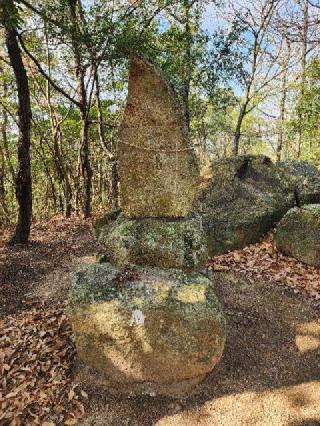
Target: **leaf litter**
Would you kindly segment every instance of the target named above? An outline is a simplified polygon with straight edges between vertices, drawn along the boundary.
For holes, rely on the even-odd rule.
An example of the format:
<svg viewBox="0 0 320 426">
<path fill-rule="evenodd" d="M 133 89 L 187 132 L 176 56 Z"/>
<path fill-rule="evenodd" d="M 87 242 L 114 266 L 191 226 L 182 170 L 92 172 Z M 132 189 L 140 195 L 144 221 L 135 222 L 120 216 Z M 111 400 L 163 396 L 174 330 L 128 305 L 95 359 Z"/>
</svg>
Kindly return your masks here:
<svg viewBox="0 0 320 426">
<path fill-rule="evenodd" d="M 75 357 L 75 350 L 72 340 L 72 331 L 67 317 L 65 304 L 59 303 L 52 307 L 48 307 L 43 303 L 39 303 L 33 305 L 32 309 L 14 316 L 10 316 L 0 321 L 0 424 L 16 426 L 31 424 L 36 425 L 75 425 L 84 414 L 87 395 L 72 379 L 72 368 Z M 24 303 L 31 303 L 27 299 Z"/>
<path fill-rule="evenodd" d="M 296 293 L 302 294 L 311 298 L 317 306 L 320 306 L 320 269 L 305 264 L 291 257 L 286 256 L 282 254 L 276 249 L 273 238 L 273 232 L 270 232 L 265 239 L 258 243 L 247 246 L 249 247 L 213 257 L 208 264 L 209 269 L 216 271 L 230 271 L 238 273 L 250 281 L 260 279 L 290 288 Z"/>
</svg>

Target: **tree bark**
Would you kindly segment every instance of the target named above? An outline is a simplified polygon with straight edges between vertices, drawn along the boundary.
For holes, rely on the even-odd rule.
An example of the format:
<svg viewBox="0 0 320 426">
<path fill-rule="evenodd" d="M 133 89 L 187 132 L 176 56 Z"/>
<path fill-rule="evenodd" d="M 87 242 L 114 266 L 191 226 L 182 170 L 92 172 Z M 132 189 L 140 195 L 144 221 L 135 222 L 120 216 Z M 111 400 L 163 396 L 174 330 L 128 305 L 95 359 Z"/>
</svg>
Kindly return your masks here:
<svg viewBox="0 0 320 426">
<path fill-rule="evenodd" d="M 32 113 L 31 114 L 30 96 L 27 73 L 24 66 L 20 49 L 18 43 L 16 28 L 8 28 L 9 24 L 4 23 L 5 27 L 5 37 L 6 45 L 11 64 L 14 71 L 17 86 L 18 98 L 18 124 L 19 128 L 18 151 L 18 170 L 15 184 L 16 196 L 19 207 L 18 220 L 15 232 L 10 242 L 12 244 L 24 244 L 28 243 L 32 218 L 32 186 L 30 156 L 30 137 Z"/>
<path fill-rule="evenodd" d="M 95 97 L 97 109 L 98 126 L 98 130 L 100 142 L 102 147 L 104 151 L 107 155 L 110 166 L 109 185 L 109 204 L 111 208 L 119 208 L 119 177 L 117 167 L 117 161 L 114 155 L 109 148 L 107 143 L 103 126 L 103 114 L 100 97 L 100 86 L 99 77 L 96 68 L 95 70 L 95 87 L 96 85 Z"/>
<path fill-rule="evenodd" d="M 304 20 L 303 18 L 302 37 L 301 64 L 301 81 L 299 97 L 298 108 L 298 139 L 296 147 L 296 159 L 300 159 L 301 154 L 301 150 L 303 135 L 303 120 L 304 116 L 301 103 L 302 103 L 305 91 L 306 73 L 307 48 L 308 42 L 308 28 L 309 24 L 308 13 L 308 7 L 309 3 L 308 0 L 304 0 L 303 7 L 303 12 Z"/>
<path fill-rule="evenodd" d="M 91 214 L 92 182 L 92 176 L 93 174 L 90 162 L 89 147 L 89 108 L 85 83 L 85 69 L 81 60 L 81 55 L 75 33 L 72 37 L 73 50 L 75 65 L 75 73 L 77 85 L 77 91 L 79 99 L 80 107 L 79 106 L 81 123 L 80 138 L 79 161 L 79 173 L 81 177 L 83 194 L 82 206 L 82 210 L 84 217 L 88 218 Z M 77 7 L 79 8 L 79 12 L 81 15 L 81 3 L 77 0 L 69 0 L 70 15 L 75 27 L 74 32 L 79 28 L 78 22 L 79 22 L 78 18 Z"/>
<path fill-rule="evenodd" d="M 288 68 L 290 57 L 291 50 L 289 41 L 286 36 L 286 46 L 287 50 L 284 61 L 283 66 L 283 72 L 281 78 L 281 94 L 279 106 L 279 131 L 277 141 L 277 146 L 276 155 L 277 161 L 281 161 L 281 157 L 283 148 L 283 140 L 285 116 L 285 108 L 287 96 L 287 86 Z"/>
</svg>

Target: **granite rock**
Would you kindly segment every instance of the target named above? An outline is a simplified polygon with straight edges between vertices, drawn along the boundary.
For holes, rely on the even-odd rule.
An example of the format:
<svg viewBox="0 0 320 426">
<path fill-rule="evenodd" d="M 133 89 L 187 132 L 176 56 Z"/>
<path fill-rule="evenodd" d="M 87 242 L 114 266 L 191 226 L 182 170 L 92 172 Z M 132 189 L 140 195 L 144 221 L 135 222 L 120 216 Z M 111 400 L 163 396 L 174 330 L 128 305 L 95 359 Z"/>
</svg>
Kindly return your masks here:
<svg viewBox="0 0 320 426">
<path fill-rule="evenodd" d="M 164 268 L 199 269 L 203 267 L 208 260 L 207 239 L 202 224 L 202 219 L 199 217 L 195 217 L 176 220 L 152 218 L 144 219 L 128 219 L 121 214 L 117 219 L 102 227 L 97 234 L 98 240 L 103 247 L 104 252 L 103 259 L 122 267 L 132 265 L 144 265 L 155 266 Z"/>
<path fill-rule="evenodd" d="M 308 204 L 310 205 L 305 205 L 300 208 L 297 207 L 289 211 L 280 222 L 277 227 L 275 235 L 275 240 L 277 248 L 283 253 L 293 257 L 309 265 L 320 267 L 320 204 Z"/>
<path fill-rule="evenodd" d="M 208 240 L 209 255 L 216 255 L 233 250 L 239 249 L 256 242 L 267 232 L 271 229 L 273 225 L 281 219 L 287 211 L 295 205 L 294 182 L 290 175 L 280 169 L 266 156 L 258 156 L 246 155 L 214 161 L 205 174 L 198 202 L 197 211 L 202 217 Z"/>
<path fill-rule="evenodd" d="M 156 268 L 139 268 L 123 271 L 109 264 L 93 264 L 83 267 L 72 274 L 69 305 L 71 321 L 77 348 L 79 362 L 95 372 L 98 385 L 116 388 L 117 392 L 132 393 L 145 393 L 171 395 L 181 395 L 190 390 L 210 372 L 221 358 L 225 341 L 226 325 L 225 318 L 220 304 L 214 292 L 211 281 L 200 273 L 187 273 L 177 270 L 163 270 Z"/>
<path fill-rule="evenodd" d="M 129 63 L 129 80 L 128 95 L 121 130 L 121 135 L 118 153 L 119 163 L 119 172 L 121 187 L 121 207 L 124 215 L 131 218 L 140 217 L 186 217 L 192 210 L 193 204 L 199 181 L 199 172 L 196 158 L 189 140 L 187 127 L 182 109 L 173 90 L 155 66 L 139 56 L 131 56 Z"/>
</svg>

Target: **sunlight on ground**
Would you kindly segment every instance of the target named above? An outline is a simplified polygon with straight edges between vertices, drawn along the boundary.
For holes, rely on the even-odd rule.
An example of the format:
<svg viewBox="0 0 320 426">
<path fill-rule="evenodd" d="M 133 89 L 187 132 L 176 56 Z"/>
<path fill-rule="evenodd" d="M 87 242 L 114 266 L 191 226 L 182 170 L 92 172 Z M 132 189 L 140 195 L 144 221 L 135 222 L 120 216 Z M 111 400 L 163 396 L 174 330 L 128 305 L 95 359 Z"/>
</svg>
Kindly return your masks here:
<svg viewBox="0 0 320 426">
<path fill-rule="evenodd" d="M 313 321 L 311 322 L 307 322 L 299 324 L 296 327 L 298 333 L 295 340 L 296 345 L 301 353 L 309 352 L 320 348 L 320 321 Z M 320 364 L 320 359 L 319 362 Z M 319 368 L 320 370 L 320 365 Z M 319 404 L 320 406 L 320 401 Z"/>
<path fill-rule="evenodd" d="M 320 382 L 316 381 L 293 386 L 285 387 L 260 393 L 254 392 L 249 392 L 233 394 L 209 401 L 203 405 L 177 414 L 166 416 L 156 423 L 157 426 L 167 426 L 171 425 L 180 426 L 192 426 L 196 425 L 211 426 L 215 425 L 224 426 L 261 425 L 275 426 L 282 425 L 301 426 L 307 421 L 320 422 Z"/>
</svg>

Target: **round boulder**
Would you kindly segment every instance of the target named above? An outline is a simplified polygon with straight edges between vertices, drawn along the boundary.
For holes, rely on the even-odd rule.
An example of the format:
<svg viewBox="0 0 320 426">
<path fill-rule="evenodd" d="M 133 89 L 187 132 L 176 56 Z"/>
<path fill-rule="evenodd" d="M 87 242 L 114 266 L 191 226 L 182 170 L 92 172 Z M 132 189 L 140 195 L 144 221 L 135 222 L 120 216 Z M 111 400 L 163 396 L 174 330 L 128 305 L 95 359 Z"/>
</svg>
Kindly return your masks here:
<svg viewBox="0 0 320 426">
<path fill-rule="evenodd" d="M 193 388 L 211 371 L 221 358 L 225 342 L 226 328 L 225 318 L 220 304 L 214 292 L 211 281 L 200 273 L 187 273 L 177 270 L 164 270 L 157 268 L 146 269 L 142 268 L 121 270 L 107 263 L 85 266 L 72 274 L 69 304 L 69 310 L 80 364 L 78 370 L 84 372 L 85 377 L 91 375 L 96 383 L 116 392 L 123 393 L 141 393 L 171 395 L 181 395 Z"/>
<path fill-rule="evenodd" d="M 185 218 L 177 220 L 173 219 L 158 219 L 154 218 L 142 219 L 128 219 L 121 214 L 117 219 L 100 228 L 97 234 L 99 241 L 104 248 L 105 254 L 102 259 L 122 267 L 133 265 L 143 265 L 154 266 L 164 268 L 191 269 L 200 269 L 206 262 L 208 257 L 207 244 L 207 239 L 202 225 L 202 221 L 200 217 Z"/>
<path fill-rule="evenodd" d="M 292 256 L 305 263 L 313 266 L 320 267 L 320 204 L 311 204 L 302 206 L 304 207 L 291 209 L 283 218 L 278 225 L 275 236 L 276 245 L 279 250 L 286 255 Z"/>
</svg>

